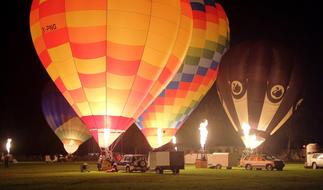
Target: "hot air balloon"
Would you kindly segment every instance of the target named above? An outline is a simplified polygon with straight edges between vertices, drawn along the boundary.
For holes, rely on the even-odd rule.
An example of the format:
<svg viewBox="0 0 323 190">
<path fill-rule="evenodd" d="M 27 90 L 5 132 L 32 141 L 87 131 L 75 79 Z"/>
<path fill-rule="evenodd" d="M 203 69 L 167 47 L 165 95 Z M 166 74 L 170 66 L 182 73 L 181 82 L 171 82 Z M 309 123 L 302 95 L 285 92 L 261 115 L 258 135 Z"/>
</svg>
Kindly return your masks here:
<svg viewBox="0 0 323 190">
<path fill-rule="evenodd" d="M 187 51 L 192 32 L 192 12 L 188 0 L 90 0 L 34 0 L 30 11 L 30 27 L 33 43 L 41 62 L 56 85 L 77 114 L 90 130 L 100 147 L 106 148 L 136 120 L 138 110 L 144 110 L 155 97 L 157 97 L 178 70 Z"/>
<path fill-rule="evenodd" d="M 238 132 L 247 148 L 254 149 L 266 140 L 269 136 L 274 134 L 293 114 L 302 100 L 302 77 L 301 60 L 292 50 L 277 43 L 266 41 L 253 41 L 239 44 L 231 48 L 223 57 L 219 70 L 219 76 L 217 82 L 217 89 L 222 104 L 235 130 Z"/>
<path fill-rule="evenodd" d="M 91 137 L 91 134 L 86 126 L 80 119 L 56 87 L 50 82 L 43 91 L 42 96 L 42 110 L 46 120 L 49 125 L 63 144 L 64 148 L 68 154 L 72 154 L 77 150 L 79 146 Z"/>
<path fill-rule="evenodd" d="M 213 84 L 217 76 L 217 69 L 222 55 L 228 46 L 229 38 L 229 25 L 227 17 L 223 9 L 220 4 L 213 1 L 199 1 L 191 0 L 191 7 L 193 11 L 193 32 L 191 41 L 188 52 L 180 69 L 173 79 L 163 91 L 136 121 L 137 125 L 142 131 L 152 148 L 157 148 L 169 142 L 190 115 Z"/>
</svg>

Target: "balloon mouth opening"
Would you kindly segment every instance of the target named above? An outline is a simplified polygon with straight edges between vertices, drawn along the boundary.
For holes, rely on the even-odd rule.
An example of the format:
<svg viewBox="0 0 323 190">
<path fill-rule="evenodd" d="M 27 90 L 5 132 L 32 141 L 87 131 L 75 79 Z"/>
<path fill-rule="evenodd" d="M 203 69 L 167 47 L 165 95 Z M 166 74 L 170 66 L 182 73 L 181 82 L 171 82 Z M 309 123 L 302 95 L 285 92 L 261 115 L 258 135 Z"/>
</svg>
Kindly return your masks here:
<svg viewBox="0 0 323 190">
<path fill-rule="evenodd" d="M 65 150 L 68 154 L 72 154 L 77 151 L 77 148 L 78 150 L 80 143 L 81 145 L 81 142 L 76 140 L 71 139 L 69 140 L 65 140 L 63 141 L 63 145 Z"/>
<path fill-rule="evenodd" d="M 265 140 L 265 139 L 256 135 L 249 135 L 247 136 L 243 136 L 241 137 L 243 141 L 246 148 L 250 149 L 254 149 L 260 146 Z"/>
</svg>

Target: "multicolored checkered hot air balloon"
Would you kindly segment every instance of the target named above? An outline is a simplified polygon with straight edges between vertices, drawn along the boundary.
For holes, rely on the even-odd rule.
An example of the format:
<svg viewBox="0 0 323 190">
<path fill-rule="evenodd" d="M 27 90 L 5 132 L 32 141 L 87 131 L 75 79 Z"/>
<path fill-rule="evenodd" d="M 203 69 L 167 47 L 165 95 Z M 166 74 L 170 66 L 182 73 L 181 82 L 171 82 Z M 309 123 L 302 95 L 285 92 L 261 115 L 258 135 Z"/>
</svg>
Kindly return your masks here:
<svg viewBox="0 0 323 190">
<path fill-rule="evenodd" d="M 44 88 L 42 95 L 42 99 L 41 103 L 42 105 L 42 110 L 46 120 L 49 125 L 63 144 L 65 150 L 70 154 L 74 153 L 82 143 L 83 143 L 91 137 L 91 134 L 86 126 L 77 115 L 71 107 L 66 100 L 55 86 L 54 84 L 50 83 Z"/>
<path fill-rule="evenodd" d="M 136 123 L 146 137 L 148 141 L 153 148 L 157 148 L 169 142 L 195 108 L 213 84 L 217 76 L 217 68 L 221 58 L 229 43 L 229 25 L 227 17 L 221 5 L 211 0 L 191 0 L 191 7 L 193 11 L 193 31 L 191 43 L 183 64 L 173 79 L 164 90 L 145 111 L 139 118 Z"/>
<path fill-rule="evenodd" d="M 303 64 L 302 57 L 292 49 L 280 44 L 267 41 L 248 41 L 233 46 L 224 56 L 221 62 L 217 84 L 218 93 L 222 104 L 234 128 L 238 133 L 247 148 L 254 149 L 263 143 L 266 139 L 272 135 L 290 118 L 302 101 L 303 76 L 302 69 Z"/>
<path fill-rule="evenodd" d="M 139 115 L 138 110 L 144 110 L 154 98 L 156 98 L 176 73 L 182 63 L 190 42 L 192 31 L 192 11 L 188 0 L 62 0 L 34 0 L 30 11 L 30 26 L 33 42 L 38 55 L 44 67 L 61 92 L 78 115 L 89 128 L 100 147 L 107 147 L 134 122 Z"/>
</svg>

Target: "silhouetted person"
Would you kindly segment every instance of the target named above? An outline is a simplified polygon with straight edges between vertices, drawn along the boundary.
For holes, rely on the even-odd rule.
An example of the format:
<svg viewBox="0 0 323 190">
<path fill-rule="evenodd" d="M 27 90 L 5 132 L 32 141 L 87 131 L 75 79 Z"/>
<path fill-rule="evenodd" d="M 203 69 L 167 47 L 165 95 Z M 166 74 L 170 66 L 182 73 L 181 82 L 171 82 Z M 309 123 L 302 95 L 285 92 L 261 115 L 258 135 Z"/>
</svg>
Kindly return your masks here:
<svg viewBox="0 0 323 190">
<path fill-rule="evenodd" d="M 4 167 L 7 168 L 9 167 L 9 155 L 6 155 L 4 158 Z"/>
</svg>

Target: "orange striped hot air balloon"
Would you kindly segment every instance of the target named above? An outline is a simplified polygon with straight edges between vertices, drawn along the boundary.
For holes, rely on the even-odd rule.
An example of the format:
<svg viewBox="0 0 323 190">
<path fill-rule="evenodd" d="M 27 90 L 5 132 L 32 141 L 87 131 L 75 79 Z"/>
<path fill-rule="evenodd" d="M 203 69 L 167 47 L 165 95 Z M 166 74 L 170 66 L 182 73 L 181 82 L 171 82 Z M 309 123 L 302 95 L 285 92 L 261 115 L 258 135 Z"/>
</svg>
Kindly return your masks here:
<svg viewBox="0 0 323 190">
<path fill-rule="evenodd" d="M 179 68 L 187 51 L 192 31 L 192 12 L 188 0 L 90 0 L 33 0 L 30 15 L 30 28 L 34 46 L 41 61 L 46 70 L 61 92 L 78 115 L 88 127 L 101 147 L 107 147 L 134 122 L 137 116 L 141 114 L 137 112 L 146 108 L 168 83 Z"/>
<path fill-rule="evenodd" d="M 216 80 L 219 62 L 223 54 L 228 47 L 229 41 L 229 23 L 224 10 L 221 5 L 213 0 L 190 0 L 193 13 L 193 30 L 191 42 L 183 64 L 173 79 L 157 98 L 153 102 L 138 119 L 136 123 L 145 136 L 152 148 L 157 148 L 169 142 L 197 106 Z"/>
</svg>

